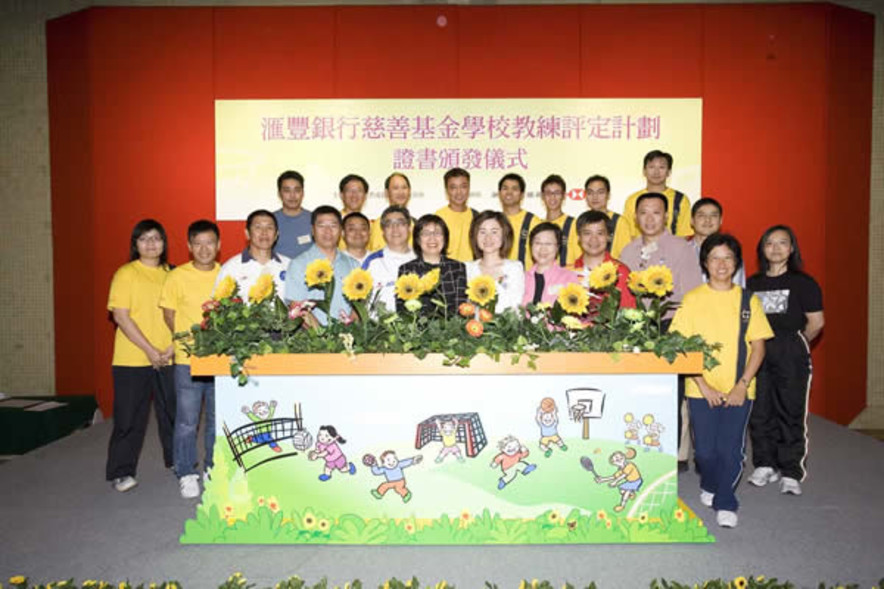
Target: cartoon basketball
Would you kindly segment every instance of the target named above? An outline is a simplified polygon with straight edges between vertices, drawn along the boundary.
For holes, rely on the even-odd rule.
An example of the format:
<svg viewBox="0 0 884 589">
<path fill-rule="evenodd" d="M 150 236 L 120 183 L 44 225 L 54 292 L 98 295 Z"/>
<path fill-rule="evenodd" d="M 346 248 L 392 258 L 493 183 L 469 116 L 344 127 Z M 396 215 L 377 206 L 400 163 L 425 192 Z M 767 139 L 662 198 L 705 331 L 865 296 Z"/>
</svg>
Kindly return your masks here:
<svg viewBox="0 0 884 589">
<path fill-rule="evenodd" d="M 553 398 L 547 397 L 542 399 L 540 406 L 541 410 L 547 413 L 552 412 L 556 410 L 556 404 Z"/>
</svg>

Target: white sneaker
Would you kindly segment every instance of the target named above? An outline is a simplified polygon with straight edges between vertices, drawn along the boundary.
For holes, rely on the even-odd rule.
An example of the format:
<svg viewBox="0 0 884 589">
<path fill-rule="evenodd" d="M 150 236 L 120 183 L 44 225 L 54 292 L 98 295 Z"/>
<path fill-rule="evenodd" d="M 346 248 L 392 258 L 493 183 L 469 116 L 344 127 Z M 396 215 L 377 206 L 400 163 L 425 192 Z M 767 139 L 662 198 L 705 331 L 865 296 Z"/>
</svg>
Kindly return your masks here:
<svg viewBox="0 0 884 589">
<path fill-rule="evenodd" d="M 714 493 L 708 492 L 701 489 L 700 496 L 700 500 L 703 505 L 707 507 L 712 507 L 714 498 Z"/>
<path fill-rule="evenodd" d="M 137 482 L 135 478 L 131 476 L 124 476 L 126 477 L 115 478 L 112 484 L 115 490 L 119 492 L 126 492 L 137 486 Z"/>
<path fill-rule="evenodd" d="M 781 482 L 780 491 L 783 494 L 790 494 L 798 496 L 802 494 L 802 490 L 801 485 L 799 481 L 793 478 L 787 477 L 783 477 Z"/>
<path fill-rule="evenodd" d="M 757 467 L 747 481 L 753 485 L 758 487 L 762 487 L 770 483 L 774 483 L 780 479 L 779 473 L 771 467 L 763 466 L 761 467 Z"/>
<path fill-rule="evenodd" d="M 199 475 L 194 474 L 184 476 L 179 479 L 180 493 L 182 498 L 189 499 L 198 497 L 200 495 L 199 480 Z"/>
<path fill-rule="evenodd" d="M 733 528 L 737 526 L 738 522 L 738 517 L 736 512 L 724 510 L 720 510 L 716 512 L 716 519 L 719 526 L 725 528 Z"/>
</svg>

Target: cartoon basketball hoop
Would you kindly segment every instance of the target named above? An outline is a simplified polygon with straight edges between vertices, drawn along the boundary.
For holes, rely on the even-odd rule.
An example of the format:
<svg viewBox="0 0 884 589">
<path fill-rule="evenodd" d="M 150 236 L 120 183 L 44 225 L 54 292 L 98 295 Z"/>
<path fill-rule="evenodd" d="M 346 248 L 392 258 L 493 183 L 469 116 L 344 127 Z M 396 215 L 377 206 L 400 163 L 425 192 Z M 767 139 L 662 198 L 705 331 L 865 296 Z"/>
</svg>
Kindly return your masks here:
<svg viewBox="0 0 884 589">
<path fill-rule="evenodd" d="M 602 417 L 604 405 L 605 396 L 604 392 L 599 389 L 593 388 L 576 388 L 566 390 L 566 397 L 568 405 L 570 417 L 575 422 L 583 421 L 582 438 L 588 440 L 590 437 L 590 419 L 598 419 Z"/>
</svg>

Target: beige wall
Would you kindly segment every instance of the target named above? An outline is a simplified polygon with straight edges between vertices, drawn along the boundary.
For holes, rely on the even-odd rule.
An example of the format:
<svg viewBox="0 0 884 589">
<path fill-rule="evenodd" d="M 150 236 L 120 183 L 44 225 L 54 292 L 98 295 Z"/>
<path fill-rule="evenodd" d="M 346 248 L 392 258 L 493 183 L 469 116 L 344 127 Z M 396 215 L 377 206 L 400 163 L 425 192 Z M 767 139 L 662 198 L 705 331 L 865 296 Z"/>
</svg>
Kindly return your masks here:
<svg viewBox="0 0 884 589">
<path fill-rule="evenodd" d="M 72 288 L 78 285 L 52 285 L 52 265 L 45 29 L 47 19 L 95 5 L 164 5 L 172 2 L 144 1 L 0 0 L 0 180 L 0 209 L 7 212 L 0 216 L 0 300 L 7 302 L 0 307 L 0 392 L 22 394 L 51 394 L 55 393 L 53 333 L 53 288 Z M 884 305 L 875 293 L 884 292 L 884 114 L 884 4 L 878 0 L 844 0 L 835 3 L 876 14 L 872 171 L 870 267 L 870 321 L 868 403 L 871 408 L 856 423 L 884 427 L 884 363 L 872 360 L 884 356 Z M 283 2 L 263 0 L 255 2 L 206 2 L 177 0 L 175 5 L 323 4 L 319 2 Z M 477 0 L 472 4 L 538 3 Z M 348 4 L 396 4 L 413 2 L 342 2 Z M 651 0 L 641 0 L 642 3 L 664 3 Z"/>
</svg>

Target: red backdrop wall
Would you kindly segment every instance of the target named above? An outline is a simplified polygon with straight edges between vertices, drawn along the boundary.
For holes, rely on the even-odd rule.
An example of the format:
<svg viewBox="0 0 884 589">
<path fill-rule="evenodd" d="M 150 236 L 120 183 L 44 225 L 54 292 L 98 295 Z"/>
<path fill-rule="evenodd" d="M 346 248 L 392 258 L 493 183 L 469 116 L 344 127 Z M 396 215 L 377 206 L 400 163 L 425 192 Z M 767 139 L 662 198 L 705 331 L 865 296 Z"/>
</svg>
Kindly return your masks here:
<svg viewBox="0 0 884 589">
<path fill-rule="evenodd" d="M 745 243 L 749 272 L 756 270 L 752 252 L 760 233 L 772 223 L 787 222 L 796 229 L 809 272 L 823 284 L 827 326 L 814 354 L 813 411 L 845 424 L 864 407 L 866 381 L 867 269 L 872 87 L 873 16 L 828 4 L 779 5 L 433 6 L 236 8 L 93 8 L 51 21 L 47 24 L 56 330 L 56 383 L 59 394 L 94 392 L 107 415 L 113 405 L 110 372 L 113 327 L 105 310 L 109 279 L 125 259 L 132 225 L 145 216 L 159 219 L 169 232 L 172 262 L 186 261 L 185 229 L 191 220 L 214 215 L 214 100 L 290 98 L 703 97 L 703 194 L 718 198 L 726 208 L 725 226 Z M 225 258 L 242 246 L 242 224 L 222 223 Z"/>
</svg>

